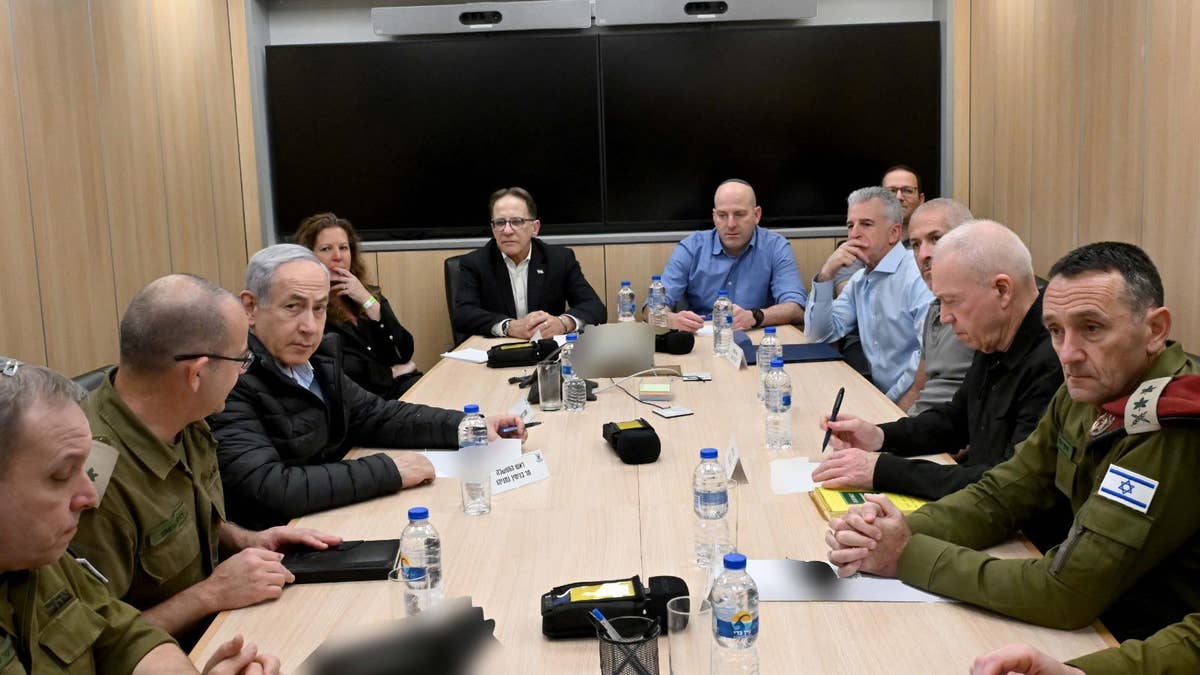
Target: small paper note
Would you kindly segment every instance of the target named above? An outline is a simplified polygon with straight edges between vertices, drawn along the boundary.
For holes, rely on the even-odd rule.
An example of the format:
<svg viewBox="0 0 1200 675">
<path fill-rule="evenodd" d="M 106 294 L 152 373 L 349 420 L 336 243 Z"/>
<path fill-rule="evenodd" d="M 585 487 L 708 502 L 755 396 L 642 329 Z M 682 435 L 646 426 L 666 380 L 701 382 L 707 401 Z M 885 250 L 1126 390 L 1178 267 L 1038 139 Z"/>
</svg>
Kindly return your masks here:
<svg viewBox="0 0 1200 675">
<path fill-rule="evenodd" d="M 505 439 L 501 438 L 491 442 L 487 445 L 471 447 L 456 450 L 427 450 L 422 453 L 427 457 L 434 466 L 437 477 L 465 478 L 486 475 L 496 467 L 506 465 L 519 460 L 521 456 L 521 439 Z"/>
<path fill-rule="evenodd" d="M 809 493 L 816 487 L 812 479 L 813 472 L 819 463 L 811 462 L 805 457 L 790 459 L 774 459 L 770 464 L 772 491 L 776 494 Z"/>
<path fill-rule="evenodd" d="M 523 454 L 518 461 L 495 468 L 493 478 L 493 494 L 499 494 L 543 480 L 549 477 L 549 470 L 541 449 Z"/>
<path fill-rule="evenodd" d="M 464 361 L 472 363 L 482 364 L 487 362 L 487 352 L 483 350 L 475 348 L 465 348 L 455 351 L 441 353 L 441 357 Z"/>
<path fill-rule="evenodd" d="M 748 483 L 748 479 L 740 462 L 740 452 L 735 438 L 731 435 L 724 456 L 724 460 L 726 472 L 728 479 L 736 483 L 744 484 Z"/>
</svg>

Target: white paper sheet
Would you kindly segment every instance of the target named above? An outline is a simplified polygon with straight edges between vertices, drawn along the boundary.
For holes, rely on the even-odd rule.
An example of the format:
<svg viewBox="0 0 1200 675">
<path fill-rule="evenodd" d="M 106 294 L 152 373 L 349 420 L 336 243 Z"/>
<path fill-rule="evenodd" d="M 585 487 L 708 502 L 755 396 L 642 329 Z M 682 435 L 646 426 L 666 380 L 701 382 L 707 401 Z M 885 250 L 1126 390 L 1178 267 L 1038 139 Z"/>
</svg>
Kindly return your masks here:
<svg viewBox="0 0 1200 675">
<path fill-rule="evenodd" d="M 713 325 L 711 321 L 706 321 L 703 327 L 696 331 L 696 336 L 707 337 L 711 337 L 713 334 Z"/>
<path fill-rule="evenodd" d="M 864 601 L 871 602 L 952 602 L 952 600 L 917 589 L 898 580 L 861 575 L 840 579 L 831 565 L 825 561 L 814 561 L 754 559 L 748 561 L 746 571 L 755 581 L 760 593 L 760 601 L 809 601 L 842 602 Z"/>
<path fill-rule="evenodd" d="M 441 357 L 464 361 L 472 363 L 482 364 L 487 362 L 487 352 L 483 350 L 475 348 L 465 348 L 455 351 L 441 353 Z"/>
<path fill-rule="evenodd" d="M 790 459 L 778 459 L 771 461 L 770 466 L 772 491 L 776 494 L 806 493 L 812 491 L 815 487 L 812 477 L 813 472 L 819 463 L 811 462 L 805 457 Z"/>
<path fill-rule="evenodd" d="M 437 478 L 448 477 L 459 478 L 486 475 L 498 467 L 513 463 L 521 459 L 521 439 L 506 439 L 500 438 L 486 445 L 458 450 L 426 450 L 422 452 L 434 465 Z"/>
</svg>

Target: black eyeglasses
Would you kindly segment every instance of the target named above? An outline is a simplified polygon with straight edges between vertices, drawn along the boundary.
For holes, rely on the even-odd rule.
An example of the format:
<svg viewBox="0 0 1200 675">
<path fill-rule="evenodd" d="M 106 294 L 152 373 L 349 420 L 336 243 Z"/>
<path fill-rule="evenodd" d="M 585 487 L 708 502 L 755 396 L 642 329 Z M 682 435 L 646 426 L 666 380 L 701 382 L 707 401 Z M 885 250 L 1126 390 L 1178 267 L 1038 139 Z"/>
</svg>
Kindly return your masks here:
<svg viewBox="0 0 1200 675">
<path fill-rule="evenodd" d="M 502 230 L 507 226 L 511 226 L 515 229 L 519 229 L 528 223 L 532 223 L 536 220 L 532 218 L 515 217 L 510 218 L 495 218 L 490 221 L 491 227 L 495 230 Z"/>
<path fill-rule="evenodd" d="M 246 372 L 255 359 L 253 352 L 247 352 L 246 355 L 238 357 L 231 357 L 217 354 L 205 353 L 177 355 L 173 359 L 178 362 L 181 361 L 192 360 L 204 357 L 220 360 L 236 362 L 240 364 L 240 372 Z"/>
</svg>

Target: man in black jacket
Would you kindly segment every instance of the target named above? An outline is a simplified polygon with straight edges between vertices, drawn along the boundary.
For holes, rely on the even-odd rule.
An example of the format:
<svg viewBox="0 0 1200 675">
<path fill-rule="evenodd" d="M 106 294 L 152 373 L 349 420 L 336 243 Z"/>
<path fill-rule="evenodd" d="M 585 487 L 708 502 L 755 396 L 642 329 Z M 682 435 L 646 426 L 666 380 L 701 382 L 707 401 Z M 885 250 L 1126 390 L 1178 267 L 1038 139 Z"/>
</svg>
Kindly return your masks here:
<svg viewBox="0 0 1200 675">
<path fill-rule="evenodd" d="M 1011 230 L 993 221 L 971 221 L 947 233 L 935 247 L 932 272 L 932 289 L 941 303 L 941 321 L 951 326 L 960 340 L 977 352 L 960 388 L 949 402 L 937 404 L 919 415 L 876 426 L 850 415 L 840 415 L 837 421 L 822 420 L 822 428 L 831 428 L 836 449 L 814 472 L 813 479 L 830 488 L 891 491 L 935 500 L 977 481 L 988 469 L 1012 456 L 1014 446 L 1030 434 L 1063 381 L 1062 371 L 1042 319 L 1041 301 L 1027 248 Z M 946 465 L 904 458 L 913 455 L 947 452 L 954 454 L 966 446 L 968 450 L 961 463 Z"/>
<path fill-rule="evenodd" d="M 525 189 L 514 187 L 499 190 L 491 195 L 489 204 L 490 222 L 494 239 L 461 260 L 452 320 L 455 330 L 461 333 L 528 339 L 539 332 L 543 338 L 580 330 L 584 325 L 606 322 L 605 305 L 585 278 L 572 250 L 566 247 L 547 244 L 536 238 L 540 228 L 534 201 Z"/>
<path fill-rule="evenodd" d="M 434 480 L 433 465 L 422 455 L 414 453 L 376 454 L 349 460 L 343 458 L 352 447 L 457 448 L 457 426 L 462 416 L 459 412 L 377 397 L 354 383 L 343 372 L 339 336 L 331 334 L 322 338 L 330 287 L 328 271 L 307 247 L 282 243 L 262 250 L 251 259 L 241 299 L 252 327 L 248 342 L 256 360 L 231 391 L 223 411 L 208 419 L 219 445 L 218 454 L 229 518 L 244 525 L 261 527 L 279 524 L 305 514 L 366 500 Z M 517 416 L 507 415 L 488 418 L 489 437 L 496 438 L 498 427 L 513 425 L 523 439 L 525 426 Z"/>
</svg>

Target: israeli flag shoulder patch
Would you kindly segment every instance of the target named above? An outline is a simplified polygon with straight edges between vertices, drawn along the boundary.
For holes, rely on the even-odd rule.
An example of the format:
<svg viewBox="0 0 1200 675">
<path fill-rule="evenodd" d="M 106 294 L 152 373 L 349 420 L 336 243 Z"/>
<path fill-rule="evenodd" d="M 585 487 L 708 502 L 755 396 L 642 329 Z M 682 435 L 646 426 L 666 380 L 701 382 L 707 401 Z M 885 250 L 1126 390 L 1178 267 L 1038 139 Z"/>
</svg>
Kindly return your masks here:
<svg viewBox="0 0 1200 675">
<path fill-rule="evenodd" d="M 1111 500 L 1142 513 L 1146 513 L 1153 499 L 1158 486 L 1158 481 L 1115 465 L 1110 465 L 1100 486 L 1097 494 Z"/>
</svg>

